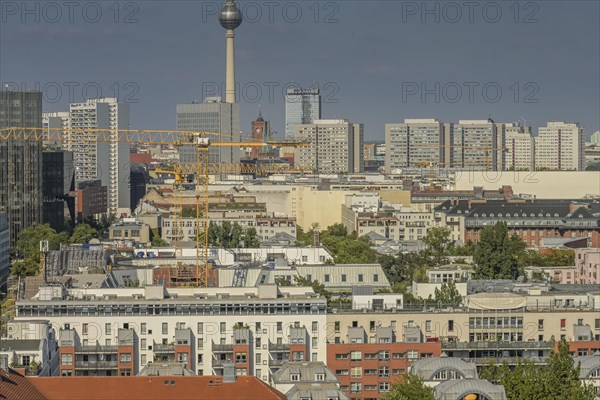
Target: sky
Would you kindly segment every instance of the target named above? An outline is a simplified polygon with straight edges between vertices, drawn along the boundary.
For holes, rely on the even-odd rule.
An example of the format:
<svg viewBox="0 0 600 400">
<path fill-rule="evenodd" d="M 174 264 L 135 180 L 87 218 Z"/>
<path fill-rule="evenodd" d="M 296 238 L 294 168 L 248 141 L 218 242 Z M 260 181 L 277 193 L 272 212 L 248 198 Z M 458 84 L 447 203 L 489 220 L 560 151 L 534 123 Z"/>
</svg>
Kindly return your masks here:
<svg viewBox="0 0 600 400">
<path fill-rule="evenodd" d="M 554 119 L 582 123 L 588 137 L 600 127 L 600 2 L 596 1 L 370 1 L 260 1 L 238 1 L 246 21 L 236 31 L 236 77 L 241 108 L 241 125 L 244 132 L 250 132 L 250 124 L 260 111 L 281 137 L 285 131 L 285 88 L 319 86 L 323 97 L 322 118 L 345 118 L 365 124 L 366 140 L 384 141 L 384 125 L 410 118 L 436 118 L 448 123 L 464 119 L 493 119 L 498 122 L 519 122 L 537 128 Z M 208 95 L 219 95 L 225 78 L 225 30 L 219 25 L 216 11 L 221 1 L 36 1 L 26 2 L 1 0 L 0 5 L 0 79 L 2 87 L 38 89 L 44 93 L 44 111 L 67 111 L 69 103 L 100 95 L 131 103 L 131 129 L 176 129 L 176 105 L 202 99 Z"/>
</svg>

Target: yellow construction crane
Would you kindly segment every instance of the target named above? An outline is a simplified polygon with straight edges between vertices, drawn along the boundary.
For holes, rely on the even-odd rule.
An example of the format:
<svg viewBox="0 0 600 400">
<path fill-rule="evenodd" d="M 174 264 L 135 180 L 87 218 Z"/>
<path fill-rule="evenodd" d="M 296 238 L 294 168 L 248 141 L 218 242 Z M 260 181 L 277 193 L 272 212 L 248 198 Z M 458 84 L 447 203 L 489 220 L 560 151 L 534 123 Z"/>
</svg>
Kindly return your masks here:
<svg viewBox="0 0 600 400">
<path fill-rule="evenodd" d="M 13 127 L 0 130 L 0 141 L 46 141 L 51 143 L 80 144 L 95 143 L 99 142 L 156 145 L 195 146 L 197 157 L 195 163 L 183 167 L 176 163 L 175 170 L 176 184 L 182 184 L 183 170 L 192 172 L 196 177 L 195 185 L 196 189 L 196 248 L 195 277 L 186 282 L 187 286 L 192 286 L 192 279 L 197 287 L 204 287 L 208 286 L 210 267 L 208 260 L 208 190 L 210 170 L 208 156 L 210 147 L 261 147 L 266 145 L 296 147 L 308 145 L 300 142 L 288 141 L 255 142 L 251 141 L 229 142 L 211 142 L 208 136 L 221 136 L 217 133 L 169 130 L 120 130 L 92 128 L 43 128 Z M 175 233 L 179 236 L 180 225 Z M 181 246 L 182 242 L 178 241 L 177 246 Z M 183 211 L 180 206 L 179 212 Z"/>
</svg>

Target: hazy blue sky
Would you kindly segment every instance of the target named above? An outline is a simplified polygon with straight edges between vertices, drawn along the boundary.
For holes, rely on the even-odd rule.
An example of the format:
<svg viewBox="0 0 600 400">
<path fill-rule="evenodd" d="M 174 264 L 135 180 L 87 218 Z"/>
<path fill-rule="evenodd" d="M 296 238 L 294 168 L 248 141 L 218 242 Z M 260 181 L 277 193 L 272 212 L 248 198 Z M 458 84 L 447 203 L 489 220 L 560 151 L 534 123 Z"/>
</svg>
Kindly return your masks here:
<svg viewBox="0 0 600 400">
<path fill-rule="evenodd" d="M 588 136 L 600 128 L 600 1 L 466 2 L 351 1 L 241 2 L 247 21 L 236 31 L 237 77 L 242 88 L 242 127 L 246 133 L 261 104 L 264 118 L 270 119 L 276 132 L 284 133 L 284 87 L 295 82 L 304 87 L 318 82 L 324 94 L 323 116 L 366 123 L 367 139 L 384 139 L 384 124 L 408 118 L 438 118 L 445 121 L 492 118 L 504 122 L 524 120 L 535 128 L 549 120 L 581 121 Z M 64 110 L 70 100 L 82 101 L 84 85 L 93 97 L 98 86 L 106 97 L 118 91 L 121 99 L 131 102 L 132 128 L 175 129 L 175 104 L 201 100 L 206 89 L 224 81 L 225 53 L 225 33 L 213 12 L 220 2 L 182 1 L 120 1 L 76 2 L 67 7 L 62 1 L 28 2 L 26 11 L 20 2 L 2 1 L 0 36 L 0 78 L 2 84 L 25 83 L 30 90 L 37 83 L 44 89 L 45 111 Z M 421 89 L 430 90 L 423 99 Z"/>
</svg>

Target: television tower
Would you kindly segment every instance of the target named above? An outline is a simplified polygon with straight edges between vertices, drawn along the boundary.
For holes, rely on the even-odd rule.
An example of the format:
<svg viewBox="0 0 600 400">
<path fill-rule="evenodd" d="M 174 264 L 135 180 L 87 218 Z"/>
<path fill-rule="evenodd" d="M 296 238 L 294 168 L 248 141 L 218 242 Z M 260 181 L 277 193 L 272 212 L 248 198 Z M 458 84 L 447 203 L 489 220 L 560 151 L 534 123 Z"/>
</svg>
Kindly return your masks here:
<svg viewBox="0 0 600 400">
<path fill-rule="evenodd" d="M 236 103 L 235 73 L 235 62 L 234 41 L 235 35 L 234 30 L 240 26 L 243 20 L 242 15 L 234 0 L 226 0 L 219 15 L 219 21 L 222 27 L 226 29 L 227 50 L 226 53 L 226 103 Z"/>
</svg>

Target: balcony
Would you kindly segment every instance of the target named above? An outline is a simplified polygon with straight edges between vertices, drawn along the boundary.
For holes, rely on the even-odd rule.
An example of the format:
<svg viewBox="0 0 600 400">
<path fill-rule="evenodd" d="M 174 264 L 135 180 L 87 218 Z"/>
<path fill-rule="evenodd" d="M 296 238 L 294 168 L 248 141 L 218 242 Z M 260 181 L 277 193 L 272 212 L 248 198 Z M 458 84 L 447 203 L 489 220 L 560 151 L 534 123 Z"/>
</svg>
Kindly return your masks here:
<svg viewBox="0 0 600 400">
<path fill-rule="evenodd" d="M 175 352 L 175 348 L 174 344 L 160 344 L 154 343 L 153 348 L 154 353 L 173 353 Z"/>
<path fill-rule="evenodd" d="M 270 367 L 280 367 L 284 365 L 284 363 L 289 362 L 289 359 L 271 359 L 273 360 L 269 360 L 269 363 Z"/>
<path fill-rule="evenodd" d="M 117 346 L 99 346 L 101 345 L 94 346 L 84 345 L 86 346 L 82 346 L 75 349 L 75 353 L 78 354 L 104 354 L 117 353 Z"/>
<path fill-rule="evenodd" d="M 105 369 L 117 369 L 117 360 L 113 361 L 76 361 L 74 366 L 78 369 L 88 369 L 92 370 Z"/>
<path fill-rule="evenodd" d="M 525 361 L 525 360 L 533 362 L 535 364 L 547 364 L 547 359 L 543 357 L 480 357 L 474 357 L 472 358 L 464 358 L 465 361 L 469 362 L 474 363 L 479 366 L 488 365 L 493 362 L 495 365 L 500 365 L 506 362 L 509 365 L 517 365 L 519 361 Z"/>
<path fill-rule="evenodd" d="M 212 347 L 212 352 L 215 353 L 229 353 L 233 352 L 233 345 L 231 344 L 213 344 Z"/>
<path fill-rule="evenodd" d="M 526 349 L 554 349 L 554 342 L 500 342 L 490 341 L 488 342 L 448 342 L 442 344 L 442 350 L 486 350 L 491 349 L 495 350 Z"/>
<path fill-rule="evenodd" d="M 276 353 L 279 352 L 289 353 L 290 351 L 290 344 L 283 344 L 269 343 L 269 351 L 272 352 Z"/>
</svg>

